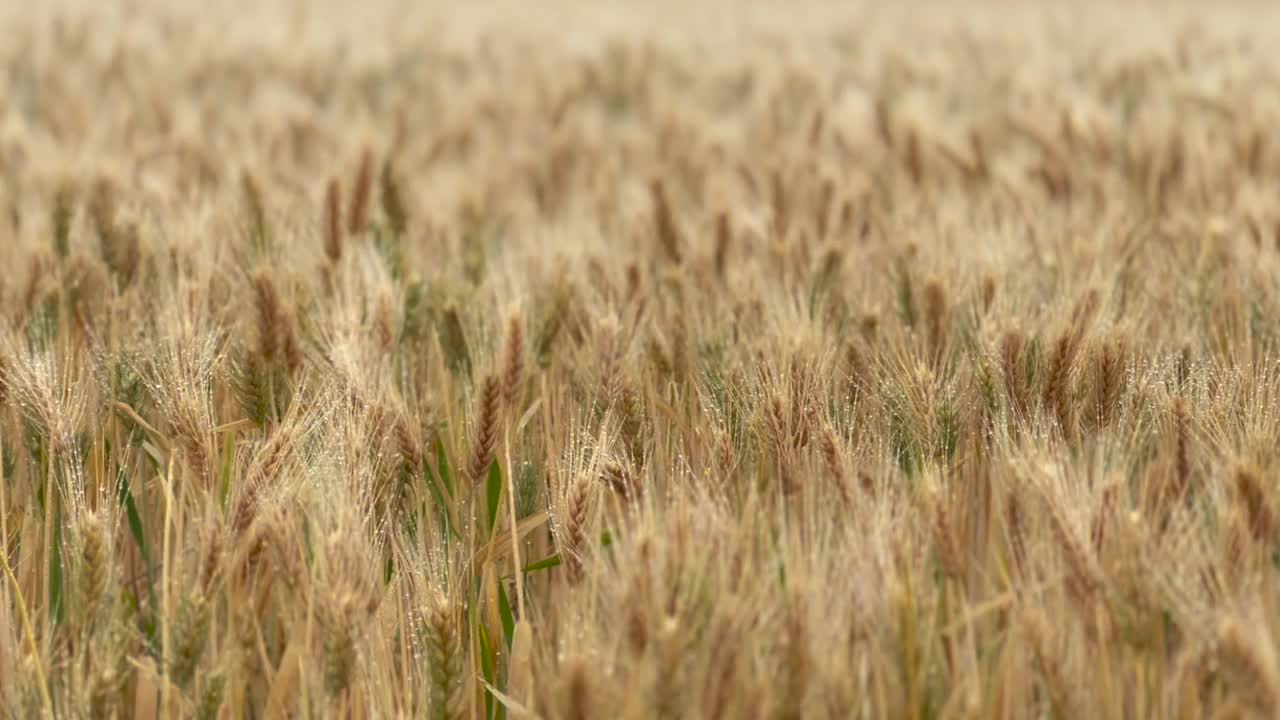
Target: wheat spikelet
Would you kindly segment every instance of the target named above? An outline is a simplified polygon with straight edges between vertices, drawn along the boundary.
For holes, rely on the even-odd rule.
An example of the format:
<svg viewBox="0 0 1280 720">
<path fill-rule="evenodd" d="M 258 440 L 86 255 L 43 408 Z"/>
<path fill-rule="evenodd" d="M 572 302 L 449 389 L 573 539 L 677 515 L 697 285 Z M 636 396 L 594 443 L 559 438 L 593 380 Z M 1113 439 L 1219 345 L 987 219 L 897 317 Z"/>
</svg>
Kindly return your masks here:
<svg viewBox="0 0 1280 720">
<path fill-rule="evenodd" d="M 125 285 L 133 282 L 138 272 L 138 267 L 142 260 L 140 232 L 137 223 L 124 223 L 113 230 L 103 248 L 104 259 L 110 268 Z"/>
<path fill-rule="evenodd" d="M 565 502 L 565 515 L 563 521 L 563 530 L 556 535 L 560 543 L 561 559 L 566 569 L 569 581 L 575 584 L 582 579 L 584 568 L 584 555 L 588 516 L 590 504 L 590 484 L 582 477 L 578 477 L 569 489 Z"/>
<path fill-rule="evenodd" d="M 931 494 L 928 504 L 928 508 L 933 520 L 933 537 L 942 569 L 947 576 L 954 579 L 962 579 L 966 572 L 966 562 L 958 541 L 949 506 L 950 501 L 945 491 L 936 488 Z"/>
<path fill-rule="evenodd" d="M 451 720 L 459 716 L 455 707 L 457 688 L 463 670 L 460 665 L 463 648 L 457 632 L 452 604 L 443 593 L 436 593 L 432 602 L 425 610 L 424 634 L 428 651 L 431 684 L 430 703 L 430 717 L 434 720 Z"/>
<path fill-rule="evenodd" d="M 51 215 L 51 221 L 55 252 L 60 259 L 66 259 L 70 253 L 70 235 L 75 203 L 75 191 L 69 181 L 64 181 L 58 185 L 54 193 Z"/>
<path fill-rule="evenodd" d="M 89 213 L 98 238 L 101 257 L 113 274 L 125 285 L 133 281 L 141 258 L 139 232 L 137 225 L 133 223 L 122 223 L 118 217 L 117 188 L 111 181 L 101 176 L 94 183 L 89 202 Z"/>
<path fill-rule="evenodd" d="M 384 216 L 386 216 L 389 228 L 395 237 L 404 237 L 408 227 L 408 212 L 404 202 L 403 194 L 390 158 L 383 164 L 381 183 L 381 193 L 380 198 Z"/>
<path fill-rule="evenodd" d="M 376 334 L 378 343 L 385 352 L 392 352 L 396 339 L 396 332 L 394 324 L 392 301 L 389 293 L 384 293 L 379 296 L 374 318 Z"/>
<path fill-rule="evenodd" d="M 351 616 L 351 610 L 345 604 L 339 603 L 328 607 L 321 615 L 321 626 L 323 630 L 324 670 L 325 689 L 332 696 L 338 696 L 346 692 L 350 685 L 357 660 L 356 638 Z"/>
<path fill-rule="evenodd" d="M 532 671 L 533 663 L 532 655 L 534 639 L 531 623 L 525 619 L 520 619 L 516 623 L 513 631 L 511 657 L 508 684 L 511 696 L 522 705 L 528 706 L 531 702 L 535 691 Z"/>
<path fill-rule="evenodd" d="M 1174 397 L 1170 409 L 1174 440 L 1174 471 L 1173 486 L 1170 490 L 1170 499 L 1177 500 L 1183 498 L 1190 489 L 1191 469 L 1190 445 L 1191 441 L 1190 418 L 1189 411 L 1184 400 L 1180 397 Z"/>
<path fill-rule="evenodd" d="M 1070 572 L 1068 583 L 1074 595 L 1083 601 L 1090 601 L 1102 587 L 1103 580 L 1093 557 L 1075 529 L 1059 508 L 1053 507 L 1050 512 L 1051 526 L 1054 534 Z"/>
<path fill-rule="evenodd" d="M 283 310 L 273 281 L 269 272 L 264 270 L 259 272 L 254 279 L 255 304 L 258 335 L 258 352 L 261 359 L 268 364 L 277 360 L 282 350 L 281 344 L 284 322 Z"/>
<path fill-rule="evenodd" d="M 990 313 L 995 300 L 997 287 L 995 278 L 990 275 L 984 275 L 981 281 L 979 295 L 983 313 Z"/>
<path fill-rule="evenodd" d="M 864 354 L 857 342 L 852 341 L 845 345 L 843 356 L 843 367 L 847 380 L 846 399 L 851 403 L 856 401 L 870 387 L 871 372 Z"/>
<path fill-rule="evenodd" d="M 1233 688 L 1259 717 L 1274 717 L 1280 709 L 1280 686 L 1273 652 L 1261 646 L 1252 632 L 1248 631 L 1237 621 L 1226 617 L 1216 626 L 1217 656 Z"/>
<path fill-rule="evenodd" d="M 172 625 L 172 647 L 167 648 L 167 675 L 174 684 L 181 688 L 186 688 L 194 676 L 198 664 L 204 652 L 210 625 L 210 610 L 207 599 L 198 590 L 183 595 L 178 607 L 177 613 Z"/>
<path fill-rule="evenodd" d="M 1269 717 L 1277 714 L 1275 643 L 1278 448 L 1280 197 L 1276 192 L 1274 9 L 1198 8 L 1194 13 L 1091 7 L 1066 34 L 1038 2 L 1011 14 L 990 0 L 929 9 L 878 8 L 871 24 L 858 9 L 732 1 L 732 27 L 697 33 L 725 7 L 598 8 L 569 17 L 555 2 L 493 21 L 492 12 L 374 2 L 343 10 L 314 6 L 294 32 L 212 3 L 178 23 L 145 2 L 118 14 L 67 8 L 6 27 L 0 84 L 0 432 L 0 715 L 7 717 L 781 717 Z M 449 32 L 414 33 L 429 19 Z"/>
<path fill-rule="evenodd" d="M 0 410 L 4 409 L 10 397 L 10 391 L 9 386 L 11 381 L 10 379 L 12 372 L 9 360 L 3 349 L 0 349 Z"/>
<path fill-rule="evenodd" d="M 394 431 L 396 446 L 403 469 L 413 477 L 417 477 L 421 475 L 423 464 L 423 459 L 420 444 L 407 418 L 403 413 L 397 416 Z"/>
<path fill-rule="evenodd" d="M 1001 358 L 1006 391 L 1011 410 L 1017 418 L 1025 417 L 1028 403 L 1026 381 L 1025 356 L 1024 351 L 1025 337 L 1019 330 L 1009 331 L 1004 337 L 1001 346 Z"/>
<path fill-rule="evenodd" d="M 478 395 L 475 413 L 475 422 L 470 457 L 467 467 L 468 476 L 474 484 L 486 477 L 490 466 L 494 462 L 501 404 L 501 396 L 500 381 L 496 375 L 490 375 L 485 378 Z"/>
<path fill-rule="evenodd" d="M 105 247 L 107 243 L 107 238 L 115 231 L 117 223 L 117 190 L 114 184 L 105 176 L 100 176 L 95 181 L 90 192 L 89 207 L 89 214 L 100 242 Z"/>
<path fill-rule="evenodd" d="M 895 148 L 895 139 L 891 108 L 888 99 L 881 94 L 877 94 L 873 101 L 873 109 L 874 126 L 877 138 L 884 147 L 891 151 Z"/>
<path fill-rule="evenodd" d="M 96 670 L 90 679 L 90 687 L 88 691 L 88 712 L 90 717 L 107 717 L 112 715 L 120 705 L 119 697 L 128 677 L 121 673 L 115 663 L 104 663 L 101 668 Z"/>
<path fill-rule="evenodd" d="M 85 649 L 90 661 L 87 695 L 87 709 L 91 717 L 107 717 L 122 710 L 122 692 L 130 678 L 130 667 L 124 634 L 107 623 L 99 623 L 95 629 L 97 633 L 97 642 L 91 640 Z"/>
<path fill-rule="evenodd" d="M 446 361 L 450 369 L 456 373 L 464 373 L 470 376 L 472 368 L 470 351 L 460 315 L 456 307 L 450 306 L 445 309 L 437 328 L 440 343 L 446 357 Z"/>
<path fill-rule="evenodd" d="M 398 512 L 405 510 L 405 500 L 410 497 L 411 490 L 423 478 L 424 464 L 421 444 L 408 419 L 402 412 L 396 416 L 392 432 L 399 462 L 398 480 L 389 499 L 389 506 Z"/>
<path fill-rule="evenodd" d="M 341 193 L 338 178 L 331 178 L 326 185 L 324 203 L 324 252 L 330 263 L 335 264 L 342 259 L 344 240 L 341 212 Z"/>
<path fill-rule="evenodd" d="M 1069 331 L 1061 333 L 1055 342 L 1049 360 L 1042 401 L 1044 408 L 1053 412 L 1063 436 L 1069 440 L 1073 437 L 1072 376 L 1077 347 L 1074 333 Z"/>
<path fill-rule="evenodd" d="M 211 593 L 218 578 L 223 559 L 223 554 L 225 549 L 223 533 L 218 531 L 222 529 L 221 524 L 216 524 L 214 530 L 210 531 L 207 538 L 199 567 L 199 573 L 197 577 L 197 587 L 199 592 L 206 597 Z"/>
<path fill-rule="evenodd" d="M 732 245 L 733 235 L 732 222 L 728 211 L 720 211 L 717 215 L 716 219 L 715 242 L 713 254 L 713 266 L 717 276 L 723 278 L 727 269 L 728 258 Z"/>
<path fill-rule="evenodd" d="M 620 413 L 619 434 L 629 462 L 632 468 L 643 469 L 646 462 L 646 445 L 649 427 L 640 393 L 630 383 L 622 381 L 620 393 Z"/>
<path fill-rule="evenodd" d="M 1023 617 L 1022 628 L 1032 648 L 1036 666 L 1048 686 L 1056 714 L 1066 717 L 1077 717 L 1080 710 L 1080 704 L 1059 652 L 1052 646 L 1053 636 L 1048 622 L 1040 612 L 1033 612 Z"/>
<path fill-rule="evenodd" d="M 357 235 L 363 232 L 368 224 L 368 211 L 372 192 L 374 165 L 373 152 L 371 148 L 366 148 L 362 151 L 353 182 L 348 211 L 348 232 L 352 235 Z"/>
<path fill-rule="evenodd" d="M 267 212 L 261 186 L 257 178 L 250 171 L 246 170 L 241 173 L 241 191 L 250 220 L 251 239 L 256 249 L 260 252 L 264 252 L 270 247 L 271 241 L 267 218 Z"/>
<path fill-rule="evenodd" d="M 366 554 L 370 549 L 367 545 L 361 546 L 352 538 L 339 531 L 334 531 L 324 540 L 323 571 L 323 592 L 318 601 L 318 614 L 324 654 L 324 679 L 326 691 L 333 697 L 339 697 L 349 692 L 361 662 L 360 644 L 368 621 L 377 611 L 380 597 L 378 583 L 372 576 Z"/>
<path fill-rule="evenodd" d="M 788 402 L 776 392 L 770 396 L 767 412 L 768 427 L 776 455 L 779 485 L 785 494 L 793 494 L 800 489 L 790 469 L 791 455 L 794 450 L 796 439 L 788 409 Z"/>
<path fill-rule="evenodd" d="M 1250 531 L 1256 541 L 1268 547 L 1274 542 L 1277 527 L 1275 510 L 1267 495 L 1260 471 L 1252 465 L 1242 464 L 1236 468 L 1234 475 L 1237 496 L 1245 511 Z"/>
<path fill-rule="evenodd" d="M 817 237 L 820 242 L 828 240 L 829 235 L 829 226 L 831 213 L 835 198 L 835 182 L 831 179 L 826 177 L 821 184 L 814 210 L 814 226 Z"/>
<path fill-rule="evenodd" d="M 111 534 L 103 519 L 95 512 L 87 511 L 79 518 L 74 535 L 78 542 L 80 554 L 77 592 L 83 603 L 83 610 L 86 619 L 93 618 L 109 600 L 113 582 L 115 557 Z"/>
<path fill-rule="evenodd" d="M 660 247 L 670 262 L 680 264 L 683 258 L 682 251 L 683 241 L 668 200 L 665 185 L 661 179 L 655 179 L 650 184 L 650 193 L 656 232 Z"/>
<path fill-rule="evenodd" d="M 198 720 L 216 720 L 222 707 L 226 682 L 225 676 L 219 673 L 204 678 L 204 685 L 196 711 L 195 716 Z"/>
<path fill-rule="evenodd" d="M 936 362 L 940 360 L 943 352 L 945 338 L 944 334 L 947 310 L 946 296 L 941 279 L 932 275 L 925 283 L 924 290 L 925 319 L 929 352 Z"/>
<path fill-rule="evenodd" d="M 602 334 L 602 338 L 600 354 L 600 382 L 603 407 L 610 409 L 617 407 L 621 399 L 624 384 L 622 367 L 624 351 L 620 330 L 615 324 L 610 323 Z"/>
<path fill-rule="evenodd" d="M 1118 337 L 1105 342 L 1095 351 L 1093 366 L 1094 371 L 1093 388 L 1094 419 L 1098 426 L 1104 429 L 1110 426 L 1118 409 L 1125 384 L 1126 362 L 1126 353 L 1124 341 Z"/>
<path fill-rule="evenodd" d="M 1096 557 L 1102 557 L 1106 535 L 1107 524 L 1114 515 L 1117 493 L 1117 487 L 1113 485 L 1104 490 L 1101 505 L 1095 517 L 1090 535 L 1093 552 Z"/>
<path fill-rule="evenodd" d="M 805 717 L 806 700 L 813 672 L 809 633 L 809 624 L 806 615 L 806 600 L 800 592 L 793 592 L 785 612 L 781 633 L 782 645 L 780 652 L 783 676 L 780 683 L 779 717 L 793 719 Z"/>
<path fill-rule="evenodd" d="M 834 430 L 829 426 L 823 429 L 819 447 L 825 465 L 846 507 L 852 507 L 853 499 L 840 442 Z"/>
<path fill-rule="evenodd" d="M 632 474 L 621 464 L 613 461 L 605 463 L 601 473 L 601 479 L 611 490 L 619 495 L 629 505 L 636 503 L 640 497 L 641 489 Z"/>
<path fill-rule="evenodd" d="M 911 183 L 918 187 L 924 182 L 924 163 L 920 137 L 916 129 L 912 128 L 908 134 L 904 161 Z"/>
<path fill-rule="evenodd" d="M 1097 315 L 1101 306 L 1101 295 L 1097 289 L 1089 289 L 1073 308 L 1071 325 L 1072 341 L 1074 349 L 1078 350 L 1082 343 L 1085 335 L 1088 331 Z"/>
<path fill-rule="evenodd" d="M 524 325 L 521 317 L 517 314 L 509 321 L 507 338 L 503 353 L 502 374 L 501 382 L 503 402 L 507 408 L 515 410 L 524 379 L 525 365 L 524 332 Z"/>
</svg>

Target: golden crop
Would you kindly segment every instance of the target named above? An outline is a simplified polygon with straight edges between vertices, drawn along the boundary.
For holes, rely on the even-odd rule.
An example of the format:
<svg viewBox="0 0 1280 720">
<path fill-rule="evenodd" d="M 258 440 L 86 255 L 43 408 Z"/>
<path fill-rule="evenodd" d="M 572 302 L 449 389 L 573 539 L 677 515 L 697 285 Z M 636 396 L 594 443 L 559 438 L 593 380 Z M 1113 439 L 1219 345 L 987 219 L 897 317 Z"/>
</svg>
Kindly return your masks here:
<svg viewBox="0 0 1280 720">
<path fill-rule="evenodd" d="M 1275 717 L 1280 713 L 1278 527 L 1280 445 L 1280 13 L 1266 4 L 917 3 L 737 2 L 205 3 L 185 1 L 3 9 L 0 73 L 0 713 L 11 718 L 1126 718 Z"/>
</svg>

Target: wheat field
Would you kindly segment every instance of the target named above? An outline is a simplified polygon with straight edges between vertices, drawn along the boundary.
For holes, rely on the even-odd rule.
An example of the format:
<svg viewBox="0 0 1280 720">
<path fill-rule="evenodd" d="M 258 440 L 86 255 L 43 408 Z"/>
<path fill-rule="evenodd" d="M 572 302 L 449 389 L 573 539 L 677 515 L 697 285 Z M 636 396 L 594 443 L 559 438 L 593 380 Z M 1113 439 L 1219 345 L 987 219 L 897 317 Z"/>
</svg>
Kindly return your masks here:
<svg viewBox="0 0 1280 720">
<path fill-rule="evenodd" d="M 4 7 L 0 37 L 0 710 L 6 718 L 1271 718 L 1280 716 L 1280 488 L 1280 10 L 1265 3 L 877 3 L 783 2 L 200 3 L 182 1 Z"/>
</svg>

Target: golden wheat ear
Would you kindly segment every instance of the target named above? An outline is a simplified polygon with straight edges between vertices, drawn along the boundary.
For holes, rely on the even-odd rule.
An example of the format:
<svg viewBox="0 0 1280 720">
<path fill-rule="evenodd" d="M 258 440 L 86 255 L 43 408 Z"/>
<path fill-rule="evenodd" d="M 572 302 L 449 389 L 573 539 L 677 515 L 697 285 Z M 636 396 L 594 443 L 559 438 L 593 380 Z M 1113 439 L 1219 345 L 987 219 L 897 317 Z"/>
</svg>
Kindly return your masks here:
<svg viewBox="0 0 1280 720">
<path fill-rule="evenodd" d="M 443 720 L 458 717 L 458 698 L 462 676 L 465 669 L 462 665 L 465 648 L 458 631 L 455 607 L 451 599 L 442 592 L 436 591 L 429 599 L 429 603 L 423 611 L 424 621 L 422 630 L 430 663 L 430 678 L 429 699 L 432 716 Z"/>
<path fill-rule="evenodd" d="M 1265 644 L 1270 642 L 1265 632 L 1261 638 L 1254 631 L 1247 631 L 1241 623 L 1231 618 L 1223 618 L 1216 628 L 1217 658 L 1234 691 L 1243 699 L 1247 707 L 1261 717 L 1274 717 L 1280 709 L 1280 676 L 1277 672 L 1274 650 Z"/>
</svg>

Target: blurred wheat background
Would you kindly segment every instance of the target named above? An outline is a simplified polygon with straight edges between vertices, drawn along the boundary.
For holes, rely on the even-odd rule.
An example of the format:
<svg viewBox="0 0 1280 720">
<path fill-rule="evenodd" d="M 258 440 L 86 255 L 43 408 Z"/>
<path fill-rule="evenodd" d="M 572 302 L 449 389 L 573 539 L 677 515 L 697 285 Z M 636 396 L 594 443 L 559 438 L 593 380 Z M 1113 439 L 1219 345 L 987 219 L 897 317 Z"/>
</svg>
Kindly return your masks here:
<svg viewBox="0 0 1280 720">
<path fill-rule="evenodd" d="M 1280 433 L 1280 9 L 1267 4 L 835 3 L 193 3 L 7 5 L 0 14 L 0 705 L 10 718 L 1271 718 L 1280 713 L 1278 527 Z"/>
</svg>

